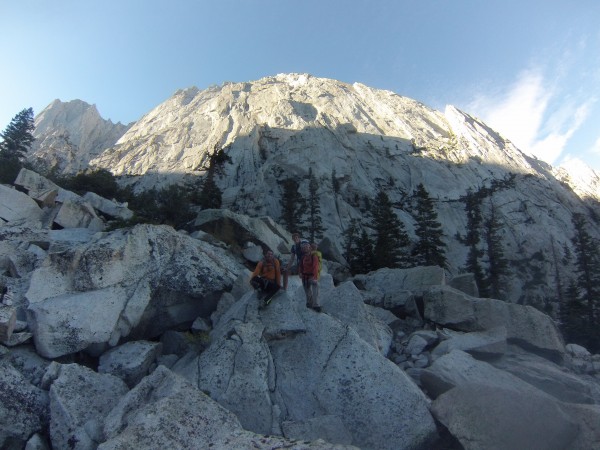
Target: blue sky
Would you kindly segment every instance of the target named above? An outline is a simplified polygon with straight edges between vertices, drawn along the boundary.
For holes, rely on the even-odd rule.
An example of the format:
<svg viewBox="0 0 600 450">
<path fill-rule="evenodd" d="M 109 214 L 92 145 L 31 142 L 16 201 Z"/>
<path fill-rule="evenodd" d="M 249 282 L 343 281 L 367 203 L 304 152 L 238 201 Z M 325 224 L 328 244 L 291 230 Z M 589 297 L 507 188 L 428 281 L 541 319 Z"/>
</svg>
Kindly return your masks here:
<svg viewBox="0 0 600 450">
<path fill-rule="evenodd" d="M 442 111 L 447 103 L 484 120 L 525 151 L 556 166 L 578 157 L 600 173 L 600 0 L 165 0 L 0 0 L 0 48 L 3 66 L 0 70 L 0 129 L 4 129 L 17 112 L 31 106 L 36 114 L 57 98 L 63 101 L 79 99 L 96 105 L 102 117 L 124 123 L 135 121 L 181 88 L 196 86 L 201 89 L 228 81 L 250 81 L 279 73 L 297 72 L 390 90 Z"/>
</svg>

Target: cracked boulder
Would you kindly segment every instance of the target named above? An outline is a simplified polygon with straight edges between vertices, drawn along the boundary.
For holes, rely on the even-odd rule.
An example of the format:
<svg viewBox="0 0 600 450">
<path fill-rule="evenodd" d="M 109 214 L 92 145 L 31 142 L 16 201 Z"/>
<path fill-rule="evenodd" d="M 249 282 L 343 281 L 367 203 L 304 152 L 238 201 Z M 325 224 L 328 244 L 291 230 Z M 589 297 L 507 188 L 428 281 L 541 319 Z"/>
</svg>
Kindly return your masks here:
<svg viewBox="0 0 600 450">
<path fill-rule="evenodd" d="M 49 385 L 51 419 L 50 424 L 50 435 L 53 448 L 61 448 L 94 449 L 103 439 L 104 418 L 113 408 L 121 397 L 127 393 L 128 389 L 122 380 L 110 374 L 99 374 L 88 368 L 77 364 L 69 364 L 63 365 L 53 362 L 49 367 L 43 382 L 45 386 Z"/>
<path fill-rule="evenodd" d="M 370 334 L 361 334 L 350 325 L 326 313 L 318 313 L 306 308 L 303 291 L 299 288 L 278 295 L 265 310 L 258 310 L 258 300 L 253 293 L 247 294 L 222 316 L 212 334 L 210 347 L 199 355 L 187 354 L 172 368 L 235 414 L 246 429 L 259 433 L 283 434 L 288 437 L 322 438 L 338 444 L 349 444 L 364 448 L 392 449 L 425 447 L 437 438 L 436 426 L 428 410 L 428 400 L 408 376 L 379 352 Z M 337 296 L 354 295 L 349 286 L 340 286 L 323 295 L 323 311 L 328 310 L 328 300 Z M 368 314 L 367 310 L 351 310 L 350 318 L 359 313 Z M 284 323 L 277 323 L 285 314 L 287 318 Z M 358 323 L 367 324 L 364 316 Z M 318 421 L 319 427 L 309 425 Z M 332 310 L 336 303 L 329 304 Z M 365 335 L 370 343 L 360 336 Z"/>
<path fill-rule="evenodd" d="M 133 228 L 92 235 L 87 241 L 49 249 L 47 258 L 42 266 L 33 272 L 26 296 L 29 303 L 27 313 L 29 325 L 39 354 L 45 357 L 54 358 L 84 350 L 97 354 L 119 343 L 121 338 L 146 339 L 157 337 L 166 330 L 193 323 L 198 316 L 209 316 L 222 292 L 230 289 L 240 270 L 238 263 L 222 250 L 179 233 L 167 226 L 139 225 Z"/>
<path fill-rule="evenodd" d="M 284 448 L 292 450 L 309 449 L 333 450 L 356 449 L 356 447 L 332 445 L 322 440 L 311 442 L 300 442 L 277 436 L 266 436 L 253 433 L 244 429 L 234 414 L 228 411 L 183 378 L 163 366 L 159 366 L 152 374 L 146 377 L 134 388 L 124 396 L 106 418 L 104 430 L 106 441 L 98 446 L 98 450 L 120 450 L 135 448 L 194 448 L 237 449 Z"/>
<path fill-rule="evenodd" d="M 555 322 L 547 315 L 532 307 L 515 304 L 493 299 L 474 298 L 462 292 L 446 286 L 435 286 L 424 293 L 424 311 L 425 319 L 451 329 L 468 332 L 491 330 L 498 327 L 506 327 L 506 339 L 508 343 L 517 345 L 528 351 L 539 355 L 556 362 L 562 362 L 565 355 L 565 346 L 561 335 Z"/>
</svg>

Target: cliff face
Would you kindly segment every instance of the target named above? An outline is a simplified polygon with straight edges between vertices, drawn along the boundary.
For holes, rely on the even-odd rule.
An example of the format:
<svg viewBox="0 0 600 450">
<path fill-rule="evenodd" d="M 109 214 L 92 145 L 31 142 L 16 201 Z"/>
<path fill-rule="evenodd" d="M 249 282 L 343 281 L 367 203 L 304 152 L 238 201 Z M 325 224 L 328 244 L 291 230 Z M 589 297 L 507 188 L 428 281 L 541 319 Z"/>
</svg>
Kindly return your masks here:
<svg viewBox="0 0 600 450">
<path fill-rule="evenodd" d="M 203 91 L 193 88 L 179 91 L 130 127 L 115 144 L 90 161 L 91 166 L 109 169 L 140 189 L 187 181 L 204 175 L 209 156 L 216 150 L 223 148 L 229 158 L 217 182 L 223 193 L 223 208 L 251 215 L 268 215 L 278 220 L 281 216 L 282 181 L 289 177 L 298 180 L 301 194 L 308 195 L 308 173 L 310 169 L 319 183 L 319 199 L 326 235 L 338 244 L 351 219 L 368 217 L 369 202 L 379 189 L 385 189 L 410 235 L 415 241 L 412 194 L 418 184 L 423 183 L 433 199 L 445 233 L 450 274 L 457 274 L 465 264 L 467 249 L 458 238 L 466 234 L 467 221 L 462 199 L 467 192 L 483 192 L 481 207 L 484 219 L 489 218 L 492 210 L 502 225 L 503 245 L 512 270 L 507 297 L 514 301 L 541 306 L 547 300 L 556 298 L 556 268 L 571 276 L 574 267 L 560 265 L 564 248 L 570 248 L 572 234 L 571 215 L 580 211 L 593 221 L 599 198 L 597 174 L 579 179 L 526 155 L 481 121 L 451 106 L 442 113 L 411 99 L 356 83 L 352 85 L 302 74 L 285 74 L 245 83 L 230 83 Z"/>
<path fill-rule="evenodd" d="M 74 173 L 87 168 L 90 160 L 98 155 L 105 149 L 113 145 L 121 137 L 128 127 L 120 123 L 114 124 L 110 121 L 102 118 L 94 105 L 90 105 L 80 100 L 65 102 L 56 100 L 35 117 L 34 143 L 29 156 L 29 160 L 48 169 L 54 168 L 59 173 Z"/>
</svg>

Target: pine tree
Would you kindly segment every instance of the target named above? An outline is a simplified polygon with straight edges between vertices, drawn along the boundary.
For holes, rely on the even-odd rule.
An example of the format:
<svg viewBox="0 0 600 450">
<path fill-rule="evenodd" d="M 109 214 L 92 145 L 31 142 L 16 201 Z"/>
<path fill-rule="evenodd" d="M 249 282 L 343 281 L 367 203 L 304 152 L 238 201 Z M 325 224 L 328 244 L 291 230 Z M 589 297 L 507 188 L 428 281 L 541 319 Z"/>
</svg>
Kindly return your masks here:
<svg viewBox="0 0 600 450">
<path fill-rule="evenodd" d="M 583 215 L 578 213 L 573 216 L 572 220 L 575 230 L 575 234 L 572 241 L 575 251 L 575 263 L 577 274 L 577 285 L 579 293 L 579 298 L 585 307 L 585 319 L 583 319 L 586 328 L 589 332 L 587 338 L 587 343 L 583 344 L 591 351 L 596 351 L 600 349 L 600 246 L 597 240 L 590 235 L 587 230 L 587 223 Z"/>
<path fill-rule="evenodd" d="M 320 214 L 320 205 L 318 193 L 318 183 L 316 178 L 313 174 L 311 169 L 309 169 L 309 195 L 308 218 L 307 230 L 310 242 L 316 242 L 316 240 L 322 238 L 324 229 L 322 225 L 322 220 Z"/>
<path fill-rule="evenodd" d="M 352 262 L 356 257 L 357 245 L 359 229 L 358 219 L 351 219 L 351 220 L 347 228 L 343 231 L 342 235 L 343 239 L 343 256 L 350 267 L 352 267 Z"/>
<path fill-rule="evenodd" d="M 280 201 L 282 210 L 281 220 L 288 230 L 293 231 L 304 231 L 303 223 L 306 201 L 299 191 L 299 186 L 296 180 L 292 178 L 288 178 L 283 181 L 283 193 Z"/>
<path fill-rule="evenodd" d="M 360 273 L 367 273 L 373 269 L 373 243 L 366 230 L 362 227 L 357 219 L 352 219 L 348 227 L 343 233 L 344 242 L 343 240 L 344 250 L 343 255 L 349 266 L 350 272 L 354 275 Z"/>
<path fill-rule="evenodd" d="M 361 231 L 357 244 L 356 258 L 355 258 L 351 267 L 351 271 L 353 274 L 360 273 L 368 273 L 375 268 L 374 265 L 374 252 L 373 243 L 367 231 L 363 228 Z"/>
<path fill-rule="evenodd" d="M 504 299 L 505 295 L 505 291 L 504 287 L 506 278 L 509 274 L 509 263 L 505 256 L 504 249 L 500 233 L 502 229 L 502 225 L 499 220 L 493 205 L 492 204 L 490 217 L 485 221 L 485 235 L 489 267 L 485 285 L 489 288 L 489 296 L 498 299 Z"/>
<path fill-rule="evenodd" d="M 34 114 L 32 108 L 24 109 L 15 116 L 7 127 L 0 135 L 2 142 L 0 142 L 0 155 L 5 158 L 15 158 L 17 159 L 24 158 L 34 140 L 33 133 L 35 128 L 34 121 Z"/>
<path fill-rule="evenodd" d="M 209 169 L 206 175 L 206 178 L 202 184 L 202 188 L 198 197 L 198 204 L 204 209 L 217 209 L 221 208 L 222 202 L 222 192 L 218 187 L 215 181 L 215 171 L 210 169 Z"/>
<path fill-rule="evenodd" d="M 466 194 L 462 199 L 465 203 L 465 210 L 467 217 L 467 233 L 465 237 L 462 241 L 469 248 L 466 261 L 465 270 L 473 274 L 480 292 L 480 296 L 484 297 L 489 294 L 484 273 L 479 261 L 483 253 L 479 247 L 480 237 L 480 233 L 479 229 L 483 220 L 480 205 L 480 196 L 469 189 Z"/>
<path fill-rule="evenodd" d="M 417 202 L 415 219 L 417 224 L 416 229 L 416 233 L 418 240 L 412 253 L 413 257 L 413 263 L 416 265 L 425 266 L 436 265 L 444 268 L 447 266 L 447 262 L 444 249 L 447 245 L 442 241 L 443 233 L 442 227 L 437 219 L 438 217 L 433 205 L 433 201 L 422 183 L 417 186 L 415 194 Z"/>
<path fill-rule="evenodd" d="M 204 209 L 219 209 L 222 205 L 222 193 L 215 181 L 215 176 L 223 174 L 223 163 L 230 161 L 230 157 L 226 155 L 223 149 L 219 149 L 216 144 L 214 150 L 208 161 L 208 166 L 205 179 L 202 185 L 200 193 L 197 200 L 199 205 Z"/>
<path fill-rule="evenodd" d="M 374 261 L 374 269 L 385 267 L 395 268 L 407 266 L 407 260 L 405 249 L 409 244 L 409 240 L 403 224 L 393 210 L 391 202 L 387 194 L 381 189 L 377 195 L 371 212 L 372 218 L 371 228 L 374 230 L 374 235 L 375 242 L 373 251 Z"/>
<path fill-rule="evenodd" d="M 587 322 L 585 319 L 585 307 L 579 298 L 580 296 L 576 281 L 571 279 L 563 296 L 563 301 L 560 305 L 559 315 L 560 323 L 560 327 L 567 343 L 578 343 L 585 346 L 587 342 L 587 337 L 589 332 Z"/>
</svg>

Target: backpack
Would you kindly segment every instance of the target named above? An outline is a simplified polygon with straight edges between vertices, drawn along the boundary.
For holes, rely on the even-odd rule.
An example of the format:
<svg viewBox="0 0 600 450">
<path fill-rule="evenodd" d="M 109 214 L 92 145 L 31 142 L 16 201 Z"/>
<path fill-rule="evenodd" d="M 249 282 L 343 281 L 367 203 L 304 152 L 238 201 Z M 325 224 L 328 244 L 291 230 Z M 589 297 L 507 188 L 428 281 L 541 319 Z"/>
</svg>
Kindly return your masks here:
<svg viewBox="0 0 600 450">
<path fill-rule="evenodd" d="M 318 261 L 317 278 L 320 279 L 321 272 L 322 266 L 322 252 L 321 252 L 317 250 L 311 252 L 311 255 L 316 255 L 318 259 Z"/>
</svg>

